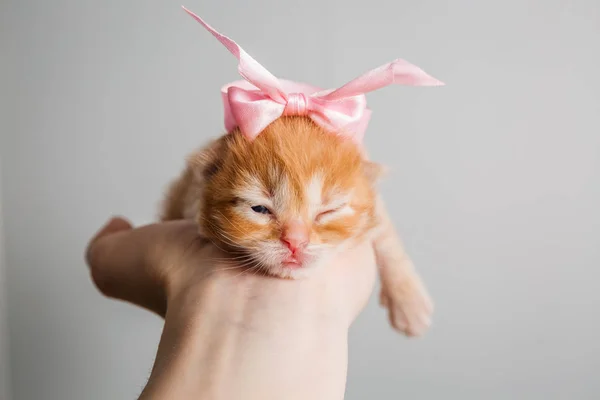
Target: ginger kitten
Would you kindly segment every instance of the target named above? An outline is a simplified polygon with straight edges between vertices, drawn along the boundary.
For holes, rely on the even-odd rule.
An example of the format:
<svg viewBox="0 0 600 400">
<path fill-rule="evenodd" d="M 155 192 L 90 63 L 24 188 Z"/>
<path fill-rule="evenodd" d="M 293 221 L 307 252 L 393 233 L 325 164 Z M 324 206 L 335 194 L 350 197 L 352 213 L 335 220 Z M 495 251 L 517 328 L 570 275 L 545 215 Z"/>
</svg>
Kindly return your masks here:
<svg viewBox="0 0 600 400">
<path fill-rule="evenodd" d="M 306 117 L 283 117 L 270 124 L 254 141 L 249 141 L 236 129 L 214 141 L 190 157 L 183 173 L 171 186 L 166 197 L 161 220 L 192 219 L 197 222 L 203 235 L 254 270 L 259 270 L 283 278 L 297 278 L 309 275 L 311 270 L 323 266 L 331 256 L 361 240 L 372 240 L 382 283 L 381 303 L 389 309 L 391 325 L 408 335 L 423 334 L 430 322 L 432 303 L 386 214 L 375 187 L 380 167 L 365 158 L 362 149 L 346 138 L 329 133 Z"/>
</svg>

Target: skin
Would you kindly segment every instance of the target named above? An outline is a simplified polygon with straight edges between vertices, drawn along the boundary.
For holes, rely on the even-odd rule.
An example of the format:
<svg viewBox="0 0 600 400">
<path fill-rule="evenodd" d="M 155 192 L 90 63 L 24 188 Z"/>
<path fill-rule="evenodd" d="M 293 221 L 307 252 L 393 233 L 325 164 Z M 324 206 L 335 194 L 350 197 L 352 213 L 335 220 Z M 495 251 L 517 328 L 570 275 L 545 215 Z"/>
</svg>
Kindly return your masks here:
<svg viewBox="0 0 600 400">
<path fill-rule="evenodd" d="M 364 243 L 331 260 L 328 266 L 315 272 L 310 279 L 287 280 L 249 273 L 223 262 L 223 254 L 198 236 L 197 225 L 189 221 L 171 221 L 134 228 L 123 218 L 113 218 L 90 241 L 86 255 L 93 281 L 104 296 L 129 302 L 147 309 L 166 319 L 151 377 L 139 399 L 203 399 L 226 400 L 251 399 L 270 400 L 343 399 L 346 381 L 348 329 L 369 300 L 377 274 L 371 243 Z"/>
</svg>

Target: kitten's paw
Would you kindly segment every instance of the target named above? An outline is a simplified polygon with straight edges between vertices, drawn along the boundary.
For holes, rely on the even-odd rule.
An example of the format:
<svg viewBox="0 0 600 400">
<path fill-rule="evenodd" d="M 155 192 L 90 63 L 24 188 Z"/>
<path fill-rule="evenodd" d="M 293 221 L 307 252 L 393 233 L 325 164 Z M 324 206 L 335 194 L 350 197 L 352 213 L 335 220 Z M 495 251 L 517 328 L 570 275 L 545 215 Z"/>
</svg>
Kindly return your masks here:
<svg viewBox="0 0 600 400">
<path fill-rule="evenodd" d="M 380 303 L 388 309 L 389 319 L 390 323 L 394 329 L 408 336 L 421 336 L 426 332 L 431 324 L 431 318 L 434 308 L 432 300 L 420 279 L 416 274 L 409 276 L 403 276 L 401 281 L 386 281 L 382 282 L 382 289 L 380 295 Z"/>
</svg>

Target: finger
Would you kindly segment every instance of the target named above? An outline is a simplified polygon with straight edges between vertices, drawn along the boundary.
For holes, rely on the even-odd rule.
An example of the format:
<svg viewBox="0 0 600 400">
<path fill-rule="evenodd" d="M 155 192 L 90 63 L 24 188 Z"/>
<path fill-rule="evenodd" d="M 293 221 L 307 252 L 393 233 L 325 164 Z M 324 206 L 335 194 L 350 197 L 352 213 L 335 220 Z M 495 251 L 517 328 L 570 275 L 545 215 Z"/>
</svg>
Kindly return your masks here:
<svg viewBox="0 0 600 400">
<path fill-rule="evenodd" d="M 195 271 L 202 259 L 190 263 L 186 258 L 194 254 L 198 243 L 198 227 L 193 221 L 171 221 L 134 228 L 124 219 L 112 220 L 96 234 L 90 243 L 88 257 L 92 278 L 99 290 L 106 296 L 128 301 L 153 311 L 164 317 L 166 310 L 167 294 L 177 282 L 181 282 L 187 265 L 193 265 Z"/>
<path fill-rule="evenodd" d="M 129 221 L 122 217 L 114 217 L 109 220 L 109 222 L 98 232 L 97 236 L 100 237 L 104 235 L 124 230 L 130 230 L 134 228 Z"/>
<path fill-rule="evenodd" d="M 90 253 L 94 244 L 100 239 L 108 235 L 121 231 L 129 230 L 133 229 L 132 225 L 128 221 L 121 217 L 113 217 L 93 236 L 88 245 L 86 249 L 86 261 L 89 265 L 91 260 L 90 259 L 91 254 Z"/>
<path fill-rule="evenodd" d="M 98 231 L 90 241 L 86 254 L 86 260 L 89 266 L 92 280 L 101 293 L 112 298 L 128 301 L 163 315 L 165 310 L 164 283 L 155 266 L 149 260 L 148 255 L 152 247 L 161 239 L 156 227 L 153 229 L 149 226 L 134 229 L 124 218 L 113 218 Z"/>
</svg>

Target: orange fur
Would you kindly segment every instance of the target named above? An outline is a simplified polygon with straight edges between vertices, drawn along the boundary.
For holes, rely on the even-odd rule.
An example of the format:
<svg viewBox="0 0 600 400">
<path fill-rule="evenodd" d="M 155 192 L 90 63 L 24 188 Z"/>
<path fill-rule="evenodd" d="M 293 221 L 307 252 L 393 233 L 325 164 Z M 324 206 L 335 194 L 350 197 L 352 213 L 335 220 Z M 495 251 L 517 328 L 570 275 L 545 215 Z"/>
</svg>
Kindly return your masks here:
<svg viewBox="0 0 600 400">
<path fill-rule="evenodd" d="M 363 171 L 363 161 L 357 148 L 353 143 L 327 133 L 308 120 L 300 118 L 280 119 L 269 126 L 254 142 L 249 143 L 237 130 L 227 137 L 221 153 L 223 165 L 205 185 L 204 207 L 200 216 L 200 223 L 208 222 L 207 230 L 212 232 L 211 227 L 226 228 L 229 236 L 239 240 L 246 237 L 267 238 L 278 238 L 284 221 L 299 216 L 312 230 L 311 239 L 319 243 L 343 240 L 363 233 L 374 225 L 374 192 Z M 230 204 L 237 199 L 233 191 L 252 178 L 256 178 L 267 196 L 271 196 L 284 179 L 289 185 L 289 201 L 272 222 L 266 226 L 260 226 L 237 215 Z M 350 202 L 357 212 L 353 216 L 337 219 L 332 223 L 317 227 L 309 216 L 305 188 L 312 176 L 321 173 L 325 178 L 323 184 L 323 195 L 333 197 L 335 190 L 345 193 L 353 192 Z M 229 223 L 219 223 L 217 215 L 224 214 Z"/>
<path fill-rule="evenodd" d="M 186 218 L 197 221 L 203 234 L 217 246 L 241 257 L 250 266 L 284 278 L 296 278 L 312 268 L 325 262 L 332 254 L 365 238 L 379 226 L 379 236 L 371 235 L 383 283 L 382 300 L 390 310 L 390 319 L 396 328 L 408 334 L 418 334 L 426 328 L 431 310 L 431 302 L 402 247 L 373 185 L 381 170 L 378 165 L 365 159 L 363 150 L 347 139 L 327 132 L 305 117 L 282 117 L 270 125 L 254 141 L 249 141 L 237 130 L 218 138 L 188 158 L 187 167 L 176 181 L 172 183 L 165 200 L 161 220 Z M 282 234 L 291 222 L 306 228 L 308 232 L 308 243 L 302 268 L 286 268 L 283 261 L 289 252 L 282 244 Z M 254 213 L 252 206 L 267 206 L 270 212 L 266 215 Z"/>
<path fill-rule="evenodd" d="M 265 241 L 278 242 L 288 221 L 300 219 L 310 232 L 310 244 L 336 246 L 351 239 L 359 239 L 376 226 L 375 205 L 375 192 L 370 174 L 374 164 L 363 159 L 361 151 L 354 143 L 340 136 L 331 135 L 308 119 L 300 117 L 285 117 L 269 125 L 252 143 L 236 130 L 216 140 L 190 157 L 186 168 L 181 177 L 172 184 L 165 201 L 162 219 L 194 218 L 199 224 L 203 233 L 220 247 L 232 250 L 252 250 Z M 319 194 L 324 204 L 334 202 L 341 196 L 347 196 L 347 204 L 354 212 L 332 219 L 326 223 L 317 223 L 310 210 L 320 205 L 308 204 L 307 187 L 313 178 L 321 185 Z M 265 198 L 282 197 L 274 216 L 265 223 L 258 223 L 240 212 L 240 203 L 249 208 L 254 205 L 244 198 L 243 190 L 260 191 Z M 294 275 L 276 268 L 266 268 L 278 275 Z"/>
</svg>

